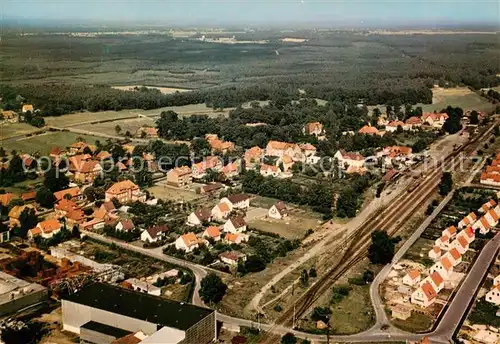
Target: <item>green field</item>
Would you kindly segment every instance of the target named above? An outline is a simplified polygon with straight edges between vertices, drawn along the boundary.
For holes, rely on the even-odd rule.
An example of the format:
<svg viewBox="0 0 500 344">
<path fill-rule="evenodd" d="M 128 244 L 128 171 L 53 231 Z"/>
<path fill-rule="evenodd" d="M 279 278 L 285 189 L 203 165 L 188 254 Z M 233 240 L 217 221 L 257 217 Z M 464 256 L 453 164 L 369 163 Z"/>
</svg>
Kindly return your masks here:
<svg viewBox="0 0 500 344">
<path fill-rule="evenodd" d="M 3 139 L 9 137 L 23 134 L 33 132 L 40 130 L 41 129 L 37 128 L 25 123 L 4 123 L 0 125 L 0 138 Z"/>
<path fill-rule="evenodd" d="M 213 116 L 227 115 L 227 114 L 230 109 L 220 112 L 207 107 L 205 104 L 191 104 L 193 105 L 167 107 L 150 110 L 133 109 L 129 110 L 93 112 L 82 112 L 54 117 L 46 117 L 45 120 L 48 126 L 49 125 L 60 127 L 66 127 L 78 125 L 89 124 L 96 121 L 116 119 L 118 120 L 141 116 L 145 116 L 149 117 L 154 116 L 159 116 L 161 112 L 171 110 L 183 115 L 207 114 Z M 113 129 L 117 124 L 122 125 L 118 122 L 113 124 Z M 154 121 L 149 121 L 148 124 L 154 124 Z M 88 129 L 94 131 L 90 126 Z"/>
<path fill-rule="evenodd" d="M 418 104 L 415 106 L 421 106 L 424 112 L 432 112 L 439 111 L 446 108 L 449 105 L 456 107 L 460 107 L 465 110 L 472 110 L 488 112 L 495 109 L 495 105 L 489 102 L 484 98 L 472 92 L 471 94 L 455 96 L 447 96 L 443 101 L 433 104 Z"/>
<path fill-rule="evenodd" d="M 32 154 L 37 152 L 43 155 L 47 155 L 50 151 L 52 147 L 57 146 L 65 148 L 75 142 L 78 137 L 80 137 L 90 144 L 94 144 L 97 139 L 104 143 L 105 138 L 66 132 L 49 132 L 44 134 L 43 134 L 21 139 L 16 141 L 8 141 L 2 142 L 2 146 L 5 150 L 10 151 L 15 149 L 19 153 L 25 153 Z"/>
</svg>

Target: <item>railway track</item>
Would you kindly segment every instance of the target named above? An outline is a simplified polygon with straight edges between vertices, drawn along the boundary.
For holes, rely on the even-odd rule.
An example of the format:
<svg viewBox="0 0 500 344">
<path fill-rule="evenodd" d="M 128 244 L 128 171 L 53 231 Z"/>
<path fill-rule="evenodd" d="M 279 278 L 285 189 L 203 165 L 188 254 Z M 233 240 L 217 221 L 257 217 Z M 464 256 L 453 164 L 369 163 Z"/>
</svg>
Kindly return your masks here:
<svg viewBox="0 0 500 344">
<path fill-rule="evenodd" d="M 421 181 L 417 187 L 400 194 L 384 209 L 374 217 L 366 221 L 345 239 L 349 245 L 336 264 L 320 277 L 318 281 L 295 301 L 293 306 L 287 309 L 274 324 L 286 326 L 295 325 L 295 320 L 300 319 L 317 300 L 330 288 L 331 284 L 343 275 L 350 269 L 367 257 L 371 234 L 377 229 L 386 231 L 390 235 L 394 235 L 405 222 L 413 215 L 413 211 L 419 208 L 434 192 L 439 183 L 442 171 L 454 168 L 459 160 L 461 153 L 470 153 L 474 150 L 476 142 L 480 142 L 489 135 L 498 122 L 495 122 L 488 130 L 471 140 L 465 145 L 459 147 L 445 158 L 442 163 L 436 165 L 428 175 Z M 258 342 L 262 344 L 274 344 L 279 342 L 279 336 L 274 335 L 271 330 Z"/>
</svg>

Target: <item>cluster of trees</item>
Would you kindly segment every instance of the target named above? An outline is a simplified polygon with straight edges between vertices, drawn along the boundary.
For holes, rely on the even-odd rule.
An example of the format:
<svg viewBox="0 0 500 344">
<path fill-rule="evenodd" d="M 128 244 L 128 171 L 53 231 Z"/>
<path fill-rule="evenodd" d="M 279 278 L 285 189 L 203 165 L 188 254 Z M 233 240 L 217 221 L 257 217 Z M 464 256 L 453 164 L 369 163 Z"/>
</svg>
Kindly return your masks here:
<svg viewBox="0 0 500 344">
<path fill-rule="evenodd" d="M 107 236 L 110 236 L 124 241 L 129 242 L 136 240 L 140 237 L 140 230 L 136 228 L 132 231 L 122 231 L 116 230 L 113 226 L 109 225 L 105 225 L 103 229 L 103 233 Z"/>
<path fill-rule="evenodd" d="M 199 294 L 203 301 L 208 304 L 216 304 L 220 302 L 223 298 L 227 290 L 227 286 L 222 280 L 219 276 L 214 273 L 210 273 L 205 277 L 201 280 L 201 282 Z"/>
<path fill-rule="evenodd" d="M 317 182 L 307 187 L 296 183 L 290 180 L 264 177 L 255 171 L 246 171 L 243 175 L 241 179 L 243 191 L 267 197 L 277 198 L 283 201 L 303 205 L 309 205 L 316 211 L 329 215 L 331 215 L 334 195 L 332 185 L 326 182 Z"/>
<path fill-rule="evenodd" d="M 25 180 L 29 177 L 33 179 L 36 178 L 36 174 L 33 172 L 28 174 L 24 167 L 23 160 L 19 156 L 16 151 L 12 151 L 12 155 L 10 161 L 9 159 L 7 169 L 2 163 L 2 167 L 0 167 L 0 186 L 5 187 L 11 186 L 16 183 L 21 182 Z M 4 150 L 2 149 L 0 156 L 3 161 L 7 161 L 6 155 Z"/>
<path fill-rule="evenodd" d="M 453 181 L 451 172 L 443 172 L 440 183 L 438 186 L 438 190 L 440 195 L 447 195 L 453 188 Z"/>
<path fill-rule="evenodd" d="M 448 118 L 445 122 L 443 126 L 443 130 L 448 133 L 450 134 L 454 134 L 458 132 L 462 129 L 461 119 L 463 115 L 463 111 L 464 110 L 459 107 L 454 108 L 450 106 L 448 106 L 445 112 L 447 113 L 449 117 Z"/>
<path fill-rule="evenodd" d="M 356 174 L 348 178 L 348 182 L 342 189 L 339 194 L 336 203 L 336 216 L 343 218 L 348 218 L 355 217 L 358 209 L 363 202 L 363 194 L 370 185 L 371 177 L 368 173 L 362 176 Z"/>
<path fill-rule="evenodd" d="M 370 261 L 374 264 L 386 264 L 390 263 L 395 253 L 395 246 L 401 239 L 400 237 L 396 237 L 392 238 L 384 231 L 377 230 L 372 233 L 372 243 L 368 250 L 368 254 Z"/>
</svg>

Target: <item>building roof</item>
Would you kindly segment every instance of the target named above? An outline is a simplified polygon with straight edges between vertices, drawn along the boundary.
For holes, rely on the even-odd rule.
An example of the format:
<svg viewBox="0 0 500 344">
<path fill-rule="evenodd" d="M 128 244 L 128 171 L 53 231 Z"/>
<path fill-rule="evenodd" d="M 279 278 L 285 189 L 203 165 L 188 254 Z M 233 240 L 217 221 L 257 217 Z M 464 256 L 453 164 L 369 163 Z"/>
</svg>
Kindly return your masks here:
<svg viewBox="0 0 500 344">
<path fill-rule="evenodd" d="M 8 216 L 10 218 L 14 219 L 18 219 L 20 218 L 20 214 L 27 208 L 33 209 L 35 208 L 31 205 L 21 205 L 19 206 L 15 206 L 9 211 Z"/>
<path fill-rule="evenodd" d="M 205 207 L 206 208 L 200 208 L 194 212 L 195 216 L 202 222 L 207 221 L 211 218 L 211 213 L 210 209 Z"/>
<path fill-rule="evenodd" d="M 218 227 L 214 226 L 209 226 L 205 231 L 207 235 L 213 238 L 219 237 L 221 234 L 221 233 Z"/>
<path fill-rule="evenodd" d="M 238 171 L 238 169 L 239 165 L 235 162 L 231 163 L 229 163 L 225 166 L 223 167 L 222 171 L 224 174 L 228 174 L 233 173 Z"/>
<path fill-rule="evenodd" d="M 62 154 L 63 151 L 62 150 L 59 146 L 55 146 L 51 148 L 50 155 L 58 155 Z"/>
<path fill-rule="evenodd" d="M 80 188 L 78 187 L 72 187 L 74 188 L 70 188 L 63 190 L 55 192 L 54 191 L 54 196 L 56 199 L 58 201 L 64 198 L 65 195 L 67 194 L 71 195 L 72 198 L 77 196 L 80 195 Z"/>
<path fill-rule="evenodd" d="M 457 231 L 456 227 L 455 226 L 451 226 L 446 229 L 448 233 L 450 233 L 452 235 L 456 233 Z"/>
<path fill-rule="evenodd" d="M 211 183 L 213 184 L 208 184 L 202 187 L 203 192 L 208 193 L 208 192 L 212 192 L 220 189 L 223 188 L 223 184 L 219 183 Z"/>
<path fill-rule="evenodd" d="M 389 122 L 386 126 L 389 127 L 395 127 L 397 128 L 399 126 L 403 127 L 404 126 L 404 122 L 400 121 L 393 121 Z"/>
<path fill-rule="evenodd" d="M 6 193 L 4 194 L 0 194 L 0 204 L 4 206 L 10 205 L 8 204 L 14 199 L 18 196 L 13 193 Z"/>
<path fill-rule="evenodd" d="M 456 240 L 457 240 L 457 241 L 463 248 L 467 248 L 468 247 L 468 243 L 466 239 L 462 236 L 458 236 Z"/>
<path fill-rule="evenodd" d="M 305 129 L 306 133 L 310 133 L 318 130 L 322 130 L 323 129 L 323 125 L 319 122 L 310 122 L 305 125 Z"/>
<path fill-rule="evenodd" d="M 366 125 L 359 129 L 358 133 L 363 134 L 376 134 L 378 133 L 378 129 L 376 127 L 368 126 L 370 125 Z"/>
<path fill-rule="evenodd" d="M 64 296 L 63 299 L 69 301 L 110 312 L 149 322 L 163 326 L 174 328 L 185 331 L 216 311 L 199 307 L 186 303 L 180 303 L 165 298 L 137 292 L 105 283 L 94 283 L 69 296 Z"/>
<path fill-rule="evenodd" d="M 188 232 L 190 233 L 183 234 L 181 237 L 186 247 L 190 247 L 194 245 L 198 244 L 199 241 L 195 234 L 192 232 Z"/>
<path fill-rule="evenodd" d="M 462 231 L 470 238 L 474 238 L 475 236 L 475 232 L 473 228 L 472 227 L 468 227 Z"/>
<path fill-rule="evenodd" d="M 278 141 L 276 141 L 270 140 L 267 145 L 267 149 L 284 150 L 290 148 L 292 148 L 296 146 L 294 143 L 290 143 Z"/>
<path fill-rule="evenodd" d="M 406 124 L 411 125 L 415 125 L 422 124 L 422 120 L 419 117 L 413 116 L 411 117 L 406 120 Z"/>
<path fill-rule="evenodd" d="M 459 252 L 456 248 L 451 249 L 449 252 L 448 252 L 454 260 L 457 260 L 461 258 L 461 254 Z"/>
<path fill-rule="evenodd" d="M 134 229 L 136 227 L 131 219 L 122 219 L 120 222 L 122 226 L 124 231 L 130 231 Z"/>
<path fill-rule="evenodd" d="M 79 208 L 79 206 L 74 202 L 70 200 L 63 198 L 55 205 L 55 209 L 58 210 L 66 212 L 70 212 L 71 211 Z"/>
<path fill-rule="evenodd" d="M 61 228 L 61 225 L 58 220 L 54 219 L 50 219 L 48 220 L 42 221 L 38 223 L 36 227 L 30 230 L 33 236 L 34 235 L 41 234 L 42 232 L 46 234 L 48 234 Z"/>
<path fill-rule="evenodd" d="M 480 221 L 482 225 L 485 229 L 489 229 L 491 226 L 484 216 L 483 215 L 480 219 Z"/>
<path fill-rule="evenodd" d="M 235 216 L 237 217 L 232 217 L 229 219 L 235 228 L 240 228 L 246 226 L 246 223 L 243 217 L 241 216 Z"/>
<path fill-rule="evenodd" d="M 440 241 L 444 243 L 449 242 L 449 238 L 450 240 L 449 236 L 445 235 L 444 235 L 440 237 Z"/>
<path fill-rule="evenodd" d="M 255 158 L 261 157 L 263 153 L 263 149 L 257 146 L 255 146 L 245 151 L 244 155 L 246 159 Z"/>
<path fill-rule="evenodd" d="M 449 259 L 446 257 L 442 257 L 440 261 L 441 265 L 446 269 L 444 270 L 451 270 L 453 266 Z"/>
<path fill-rule="evenodd" d="M 299 144 L 299 148 L 303 151 L 315 151 L 317 150 L 315 146 L 309 143 L 305 143 L 303 144 Z"/>
<path fill-rule="evenodd" d="M 360 153 L 354 152 L 346 152 L 344 149 L 340 150 L 340 153 L 344 159 L 360 161 L 364 160 L 364 158 Z"/>
<path fill-rule="evenodd" d="M 138 189 L 140 188 L 136 185 L 136 184 L 129 180 L 126 180 L 115 183 L 108 189 L 106 191 L 106 193 L 116 194 L 120 194 L 125 192 L 129 190 Z"/>
<path fill-rule="evenodd" d="M 436 286 L 440 286 L 444 283 L 444 279 L 442 277 L 439 272 L 435 271 L 429 276 Z"/>
<path fill-rule="evenodd" d="M 251 198 L 249 195 L 243 194 L 232 194 L 234 195 L 230 195 L 227 197 L 229 201 L 233 204 L 245 201 Z"/>
<path fill-rule="evenodd" d="M 168 226 L 164 225 L 160 226 L 155 226 L 147 228 L 146 230 L 152 239 L 153 239 L 157 238 L 158 234 L 168 232 L 169 230 Z"/>
<path fill-rule="evenodd" d="M 493 220 L 494 222 L 498 222 L 499 218 L 495 210 L 494 209 L 490 209 L 488 212 L 488 213 Z"/>
<path fill-rule="evenodd" d="M 96 159 L 100 160 L 107 159 L 111 158 L 113 156 L 107 151 L 101 151 L 96 155 Z"/>
<path fill-rule="evenodd" d="M 420 271 L 419 271 L 415 269 L 410 269 L 412 270 L 408 270 L 407 273 L 412 280 L 414 280 L 420 277 Z"/>
<path fill-rule="evenodd" d="M 278 201 L 274 206 L 281 215 L 287 214 L 287 208 L 284 202 L 282 201 Z"/>
<path fill-rule="evenodd" d="M 239 235 L 237 234 L 232 233 L 228 233 L 226 234 L 224 239 L 227 241 L 236 243 L 237 239 L 238 241 Z"/>
<path fill-rule="evenodd" d="M 216 205 L 216 207 L 222 212 L 229 212 L 230 210 L 229 206 L 226 203 L 222 202 L 221 202 Z"/>
<path fill-rule="evenodd" d="M 260 169 L 262 171 L 266 171 L 277 172 L 279 171 L 278 167 L 273 165 L 261 164 Z"/>
<path fill-rule="evenodd" d="M 173 169 L 168 172 L 170 174 L 175 174 L 178 176 L 182 176 L 187 175 L 192 173 L 192 169 L 187 166 L 181 166 L 183 167 L 178 167 Z"/>
<path fill-rule="evenodd" d="M 110 344 L 138 344 L 143 340 L 140 337 L 136 336 L 136 333 L 131 333 L 127 335 L 120 338 L 118 338 L 111 342 Z"/>
<path fill-rule="evenodd" d="M 284 155 L 281 159 L 281 160 L 284 164 L 288 164 L 293 163 L 293 159 L 289 156 L 288 155 Z"/>
<path fill-rule="evenodd" d="M 241 258 L 245 256 L 246 255 L 237 251 L 227 251 L 220 254 L 219 257 L 225 258 L 236 262 L 237 261 Z"/>
<path fill-rule="evenodd" d="M 421 288 L 424 294 L 427 298 L 429 300 L 436 298 L 437 294 L 435 290 L 431 284 L 427 282 L 421 286 Z"/>
<path fill-rule="evenodd" d="M 30 191 L 32 192 L 22 193 L 21 195 L 21 199 L 24 201 L 34 200 L 36 197 L 36 191 Z"/>
<path fill-rule="evenodd" d="M 435 246 L 434 245 L 433 250 L 435 253 L 440 253 L 441 252 L 441 248 L 439 246 Z"/>
</svg>

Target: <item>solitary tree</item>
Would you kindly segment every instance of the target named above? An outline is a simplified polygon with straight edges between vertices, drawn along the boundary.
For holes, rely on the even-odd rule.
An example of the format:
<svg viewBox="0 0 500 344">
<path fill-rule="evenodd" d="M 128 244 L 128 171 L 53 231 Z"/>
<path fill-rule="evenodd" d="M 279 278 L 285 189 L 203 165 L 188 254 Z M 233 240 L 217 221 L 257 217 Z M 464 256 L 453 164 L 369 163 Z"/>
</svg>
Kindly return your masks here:
<svg viewBox="0 0 500 344">
<path fill-rule="evenodd" d="M 402 239 L 398 237 L 394 238 L 390 238 L 388 234 L 384 231 L 376 230 L 372 235 L 372 243 L 368 250 L 370 261 L 375 264 L 386 264 L 390 262 L 394 256 L 395 249 L 395 245 Z"/>
<path fill-rule="evenodd" d="M 54 195 L 53 194 L 48 188 L 44 187 L 42 187 L 37 191 L 35 199 L 38 204 L 45 208 L 52 208 L 56 200 Z"/>
<path fill-rule="evenodd" d="M 281 339 L 281 344 L 295 344 L 297 343 L 297 339 L 294 334 L 290 333 L 286 333 Z"/>
<path fill-rule="evenodd" d="M 220 302 L 225 294 L 227 289 L 227 285 L 221 280 L 221 278 L 214 273 L 211 273 L 201 280 L 201 287 L 199 293 L 204 302 L 209 303 L 216 303 Z"/>
<path fill-rule="evenodd" d="M 442 176 L 441 181 L 439 185 L 439 194 L 442 195 L 446 195 L 452 190 L 453 186 L 452 174 L 449 172 L 444 172 Z"/>
<path fill-rule="evenodd" d="M 122 131 L 122 128 L 118 125 L 116 125 L 115 128 L 114 128 L 117 135 Z"/>
</svg>

